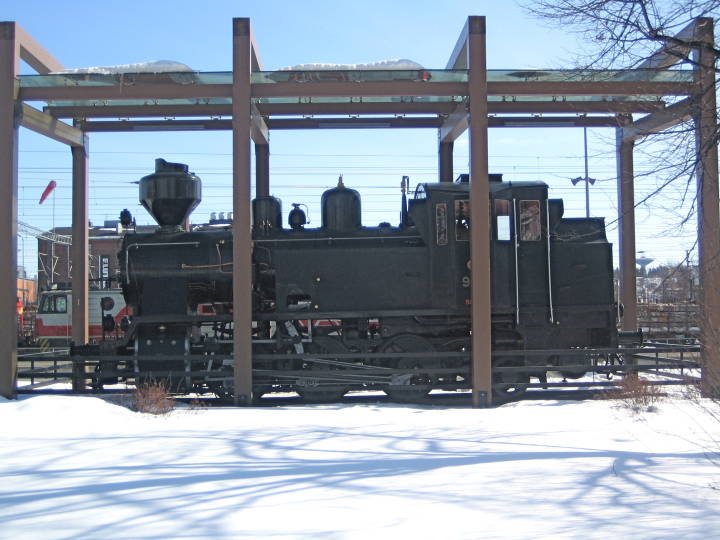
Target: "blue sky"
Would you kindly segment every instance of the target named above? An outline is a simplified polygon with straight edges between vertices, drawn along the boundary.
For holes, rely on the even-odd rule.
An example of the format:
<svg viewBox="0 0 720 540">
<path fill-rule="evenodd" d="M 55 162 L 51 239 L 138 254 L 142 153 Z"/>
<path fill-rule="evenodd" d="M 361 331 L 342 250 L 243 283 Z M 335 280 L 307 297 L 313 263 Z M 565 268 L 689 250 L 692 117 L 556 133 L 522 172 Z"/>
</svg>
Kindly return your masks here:
<svg viewBox="0 0 720 540">
<path fill-rule="evenodd" d="M 511 1 L 382 2 L 278 1 L 256 2 L 209 0 L 205 3 L 184 1 L 4 1 L 0 8 L 0 19 L 17 21 L 68 68 L 131 63 L 163 59 L 180 61 L 199 71 L 227 71 L 231 65 L 231 18 L 250 16 L 265 70 L 307 62 L 357 63 L 407 57 L 429 68 L 444 68 L 468 14 L 487 16 L 489 69 L 567 68 L 578 45 L 573 36 L 543 27 Z M 310 219 L 319 222 L 318 201 L 323 190 L 333 185 L 339 174 L 363 195 L 363 224 L 374 225 L 381 221 L 397 222 L 400 196 L 398 188 L 402 175 L 409 175 L 412 183 L 437 180 L 437 144 L 434 130 L 321 131 L 272 132 L 271 137 L 271 191 L 282 199 L 285 213 L 295 201 L 310 206 Z M 142 224 L 153 222 L 137 203 L 137 187 L 132 182 L 153 171 L 155 157 L 187 163 L 203 180 L 204 200 L 192 216 L 195 222 L 206 221 L 210 213 L 231 210 L 231 142 L 229 133 L 91 134 L 91 219 L 95 225 L 116 217 L 127 206 Z M 584 175 L 582 129 L 503 129 L 490 131 L 490 169 L 512 180 L 542 180 L 551 185 L 551 195 L 566 199 L 566 216 L 584 216 L 583 186 L 572 187 L 570 178 Z M 70 225 L 70 151 L 65 147 L 24 130 L 20 131 L 19 216 L 23 221 L 42 227 Z M 661 261 L 680 260 L 692 243 L 693 229 L 679 236 L 666 230 L 671 214 L 659 207 L 676 205 L 673 195 L 650 208 L 638 208 L 638 248 Z M 614 220 L 616 216 L 614 131 L 610 129 L 589 129 L 590 176 L 600 180 L 591 190 L 591 214 Z M 464 136 L 455 145 L 455 173 L 467 172 L 467 140 Z M 36 253 L 34 242 L 25 239 L 18 259 L 34 274 Z M 45 185 L 53 178 L 58 182 L 53 219 L 52 201 L 36 204 Z M 638 195 L 655 187 L 651 180 L 638 188 Z M 616 229 L 611 225 L 608 230 L 610 240 L 616 242 Z"/>
</svg>

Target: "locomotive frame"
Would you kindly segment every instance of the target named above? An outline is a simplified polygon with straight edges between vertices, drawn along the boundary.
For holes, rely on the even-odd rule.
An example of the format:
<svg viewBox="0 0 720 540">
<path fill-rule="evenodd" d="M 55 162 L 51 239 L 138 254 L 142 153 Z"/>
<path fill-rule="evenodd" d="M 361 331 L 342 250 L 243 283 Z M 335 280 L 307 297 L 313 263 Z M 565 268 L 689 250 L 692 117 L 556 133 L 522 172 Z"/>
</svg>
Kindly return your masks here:
<svg viewBox="0 0 720 540">
<path fill-rule="evenodd" d="M 404 178 L 400 225 L 362 226 L 360 195 L 340 182 L 322 195 L 322 225 L 308 230 L 304 213 L 295 202 L 284 229 L 280 200 L 273 197 L 257 197 L 253 202 L 252 301 L 253 395 L 293 391 L 309 401 L 336 401 L 349 391 L 382 389 L 396 401 L 422 401 L 434 389 L 455 391 L 471 389 L 471 262 L 469 244 L 474 213 L 470 205 L 468 176 L 462 174 L 455 183 L 422 183 L 415 190 L 415 197 L 406 203 Z M 603 218 L 564 218 L 562 200 L 548 199 L 547 185 L 541 182 L 502 182 L 501 175 L 493 175 L 484 206 L 491 208 L 493 393 L 498 402 L 522 395 L 533 377 L 547 385 L 549 372 L 560 372 L 564 378 L 578 378 L 611 359 L 619 361 L 611 245 L 606 241 Z M 155 173 L 140 179 L 140 201 L 160 225 L 154 233 L 126 232 L 119 255 L 124 296 L 133 316 L 124 341 L 96 364 L 95 386 L 116 382 L 119 376 L 136 381 L 164 378 L 175 392 L 211 392 L 230 398 L 235 392 L 232 364 L 234 354 L 233 281 L 233 238 L 231 229 L 185 231 L 181 226 L 200 199 L 200 180 L 183 165 L 157 160 Z M 73 355 L 98 357 L 101 347 L 73 347 Z"/>
</svg>

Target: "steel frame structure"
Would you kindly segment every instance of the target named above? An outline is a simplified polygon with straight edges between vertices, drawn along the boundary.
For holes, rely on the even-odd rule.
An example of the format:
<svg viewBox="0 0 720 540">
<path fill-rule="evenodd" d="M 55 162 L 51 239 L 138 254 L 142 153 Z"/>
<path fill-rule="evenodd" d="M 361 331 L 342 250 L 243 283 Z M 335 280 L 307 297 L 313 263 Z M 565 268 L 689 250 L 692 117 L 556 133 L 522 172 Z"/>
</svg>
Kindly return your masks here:
<svg viewBox="0 0 720 540">
<path fill-rule="evenodd" d="M 713 59 L 704 45 L 713 45 L 713 19 L 699 18 L 677 35 L 701 44 L 693 52 L 696 63 L 690 80 L 656 80 L 651 77 L 679 61 L 673 43 L 655 53 L 640 69 L 600 79 L 571 72 L 562 80 L 540 80 L 531 72 L 516 72 L 495 81 L 486 68 L 486 18 L 471 15 L 466 22 L 445 69 L 464 74 L 456 81 L 398 80 L 287 80 L 266 84 L 256 78 L 263 70 L 249 18 L 232 19 L 233 55 L 231 76 L 225 82 L 181 84 L 164 79 L 143 83 L 23 85 L 18 63 L 22 59 L 42 76 L 64 68 L 15 22 L 0 22 L 0 223 L 4 232 L 0 240 L 0 395 L 11 398 L 16 396 L 15 283 L 16 262 L 18 129 L 20 125 L 71 146 L 73 169 L 73 341 L 87 342 L 88 308 L 88 135 L 92 131 L 232 130 L 233 147 L 234 263 L 233 267 L 235 384 L 236 403 L 252 402 L 250 268 L 251 139 L 256 147 L 256 196 L 269 194 L 269 131 L 273 129 L 354 128 L 437 128 L 439 180 L 453 181 L 453 141 L 465 131 L 469 132 L 471 201 L 475 224 L 489 223 L 488 188 L 488 127 L 606 126 L 616 128 L 620 233 L 621 299 L 625 306 L 623 329 L 637 328 L 635 285 L 635 241 L 632 150 L 636 139 L 693 118 L 695 127 L 699 171 L 697 175 L 698 211 L 704 376 L 706 391 L 717 391 L 720 371 L 720 276 L 720 232 L 714 67 Z M 476 226 L 471 231 L 472 327 L 472 369 L 473 405 L 482 407 L 493 402 L 490 339 L 490 241 L 487 227 Z M 669 107 L 660 99 L 667 95 L 683 97 Z M 30 106 L 27 101 L 47 101 L 43 112 Z M 647 114 L 634 123 L 632 114 Z"/>
</svg>

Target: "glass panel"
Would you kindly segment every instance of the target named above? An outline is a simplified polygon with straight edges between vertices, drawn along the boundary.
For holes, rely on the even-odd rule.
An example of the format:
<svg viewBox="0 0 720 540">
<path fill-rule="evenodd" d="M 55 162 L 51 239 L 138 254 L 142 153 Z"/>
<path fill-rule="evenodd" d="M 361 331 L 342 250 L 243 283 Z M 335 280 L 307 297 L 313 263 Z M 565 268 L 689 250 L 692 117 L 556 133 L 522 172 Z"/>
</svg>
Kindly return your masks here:
<svg viewBox="0 0 720 540">
<path fill-rule="evenodd" d="M 470 203 L 468 199 L 464 199 L 462 200 L 455 200 L 454 204 L 455 216 L 455 220 L 456 240 L 461 241 L 469 241 L 470 217 Z"/>
<path fill-rule="evenodd" d="M 178 71 L 163 73 L 62 73 L 42 75 L 23 75 L 19 77 L 21 87 L 50 87 L 73 86 L 173 84 L 232 84 L 232 72 L 207 72 Z M 447 82 L 468 82 L 467 70 L 418 69 L 414 70 L 331 70 L 275 71 L 255 72 L 251 74 L 251 82 L 255 84 L 271 84 L 281 82 L 375 82 L 398 81 Z M 539 82 L 605 81 L 612 82 L 632 81 L 641 82 L 693 82 L 693 71 L 676 69 L 662 70 L 488 70 L 487 82 Z"/>
<path fill-rule="evenodd" d="M 55 312 L 60 313 L 66 313 L 67 311 L 67 301 L 66 296 L 62 295 L 64 296 L 58 296 L 56 297 L 55 308 Z"/>
<path fill-rule="evenodd" d="M 510 216 L 510 201 L 506 200 L 496 199 L 495 202 L 495 214 L 498 216 Z"/>
<path fill-rule="evenodd" d="M 510 217 L 509 215 L 498 215 L 496 219 L 496 223 L 497 241 L 507 241 L 511 240 Z"/>
<path fill-rule="evenodd" d="M 607 82 L 622 82 L 626 81 L 645 82 L 693 82 L 693 71 L 676 69 L 666 70 L 641 69 L 635 70 L 538 70 L 531 69 L 527 70 L 488 70 L 487 82 L 576 82 L 580 81 Z"/>
<path fill-rule="evenodd" d="M 232 85 L 232 72 L 205 72 L 179 71 L 163 73 L 63 73 L 44 75 L 21 75 L 19 79 L 21 88 L 40 87 L 109 86 L 148 86 L 157 84 L 190 85 Z M 418 69 L 414 70 L 319 70 L 255 72 L 250 76 L 253 84 L 274 84 L 282 82 L 382 82 L 393 81 L 442 82 L 468 82 L 467 70 L 444 70 Z M 487 82 L 628 82 L 663 82 L 692 83 L 694 76 L 692 70 L 614 70 L 606 71 L 574 70 L 488 70 Z M 428 96 L 394 97 L 372 96 L 374 97 L 278 98 L 255 99 L 255 103 L 349 103 L 353 102 L 382 103 L 413 102 L 428 103 L 463 101 L 461 96 Z M 512 96 L 490 96 L 489 101 L 517 101 L 542 102 L 562 100 L 567 102 L 630 101 L 658 102 L 657 96 L 563 96 L 559 93 L 554 95 L 523 95 L 521 83 Z M 230 104 L 230 98 L 147 100 L 97 100 L 48 102 L 54 106 L 102 106 L 121 105 L 126 106 L 196 104 Z"/>
<path fill-rule="evenodd" d="M 190 84 L 232 84 L 232 72 L 189 72 L 147 73 L 118 73 L 114 74 L 92 73 L 62 73 L 42 75 L 23 75 L 19 77 L 21 87 L 56 87 L 79 86 L 109 86 L 132 85 L 175 84 L 185 85 Z"/>
<path fill-rule="evenodd" d="M 496 199 L 494 202 L 495 213 L 496 217 L 496 235 L 498 241 L 507 241 L 511 240 L 510 204 L 509 200 Z"/>
<path fill-rule="evenodd" d="M 106 107 L 109 113 L 113 106 L 124 106 L 183 105 L 206 105 L 225 104 L 230 105 L 232 102 L 230 98 L 199 98 L 197 99 L 154 99 L 132 100 L 127 99 L 119 100 L 105 100 L 61 101 L 47 101 L 48 106 L 61 107 L 82 107 L 86 106 L 97 107 Z M 198 116 L 203 116 L 199 113 Z"/>
<path fill-rule="evenodd" d="M 520 241 L 539 241 L 541 238 L 541 228 L 540 201 L 532 201 L 520 200 Z"/>
<path fill-rule="evenodd" d="M 418 69 L 416 70 L 286 70 L 266 72 L 256 72 L 251 74 L 251 82 L 261 84 L 283 82 L 376 82 L 399 81 L 446 82 L 468 82 L 467 70 L 440 70 Z"/>
</svg>

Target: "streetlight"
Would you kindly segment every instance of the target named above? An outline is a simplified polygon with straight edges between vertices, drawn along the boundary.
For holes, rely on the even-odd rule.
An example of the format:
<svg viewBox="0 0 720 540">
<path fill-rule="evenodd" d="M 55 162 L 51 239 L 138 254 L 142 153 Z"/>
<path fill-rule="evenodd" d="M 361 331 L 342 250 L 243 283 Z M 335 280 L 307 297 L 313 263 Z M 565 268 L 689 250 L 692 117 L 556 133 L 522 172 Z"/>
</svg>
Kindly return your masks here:
<svg viewBox="0 0 720 540">
<path fill-rule="evenodd" d="M 588 161 L 587 138 L 587 128 L 583 126 L 584 140 L 584 153 L 585 173 L 585 177 L 579 177 L 571 179 L 572 184 L 575 185 L 581 181 L 585 181 L 585 191 L 586 213 L 586 218 L 590 218 L 589 203 L 589 185 L 594 185 L 596 179 L 589 177 L 588 168 Z"/>
</svg>

